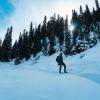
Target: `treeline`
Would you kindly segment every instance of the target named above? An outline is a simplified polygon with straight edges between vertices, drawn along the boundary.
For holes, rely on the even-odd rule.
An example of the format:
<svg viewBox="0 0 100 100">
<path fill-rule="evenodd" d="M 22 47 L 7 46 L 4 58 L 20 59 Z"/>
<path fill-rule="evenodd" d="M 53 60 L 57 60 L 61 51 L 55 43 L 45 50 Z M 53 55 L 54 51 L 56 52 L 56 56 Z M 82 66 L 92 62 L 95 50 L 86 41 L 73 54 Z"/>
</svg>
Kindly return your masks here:
<svg viewBox="0 0 100 100">
<path fill-rule="evenodd" d="M 97 42 L 98 39 L 99 41 L 100 37 L 100 9 L 99 5 L 98 0 L 95 0 L 96 8 L 96 10 L 93 6 L 93 11 L 91 12 L 87 4 L 84 11 L 83 10 L 81 5 L 80 7 L 80 11 L 79 15 L 75 10 L 72 10 L 72 18 L 71 23 L 73 26 L 72 35 L 72 39 L 73 47 L 72 45 L 73 51 L 71 48 L 71 54 L 74 54 L 82 52 L 88 49 L 89 48 L 93 47 Z"/>
<path fill-rule="evenodd" d="M 100 9 L 99 4 L 97 0 L 95 0 L 96 6 L 96 10 L 94 7 L 92 13 L 89 9 L 88 5 L 86 5 L 86 8 L 83 12 L 82 6 L 80 6 L 80 11 L 79 15 L 74 9 L 72 12 L 71 26 L 68 25 L 68 17 L 67 15 L 65 20 L 62 16 L 61 18 L 59 14 L 57 17 L 55 13 L 53 17 L 51 17 L 49 21 L 47 21 L 47 17 L 45 16 L 42 24 L 40 24 L 36 27 L 34 29 L 33 24 L 32 22 L 31 22 L 29 31 L 28 31 L 24 29 L 22 33 L 20 33 L 19 38 L 19 39 L 15 41 L 14 45 L 12 45 L 12 31 L 13 27 L 9 28 L 8 29 L 5 37 L 3 43 L 0 39 L 0 61 L 4 61 L 9 62 L 7 61 L 15 60 L 15 64 L 19 64 L 22 59 L 24 59 L 28 60 L 33 54 L 34 58 L 40 52 L 42 52 L 45 56 L 49 55 L 49 56 L 53 54 L 58 51 L 62 51 L 67 55 L 71 55 L 75 54 L 80 53 L 94 46 L 100 38 Z"/>
</svg>

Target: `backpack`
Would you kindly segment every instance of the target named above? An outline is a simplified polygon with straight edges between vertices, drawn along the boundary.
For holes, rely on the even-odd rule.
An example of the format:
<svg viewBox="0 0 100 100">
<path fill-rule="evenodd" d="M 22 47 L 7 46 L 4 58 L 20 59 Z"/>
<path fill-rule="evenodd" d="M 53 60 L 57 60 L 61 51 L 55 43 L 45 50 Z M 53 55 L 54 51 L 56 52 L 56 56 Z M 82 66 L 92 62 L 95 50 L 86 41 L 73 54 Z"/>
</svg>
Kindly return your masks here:
<svg viewBox="0 0 100 100">
<path fill-rule="evenodd" d="M 56 61 L 58 64 L 60 60 L 60 56 L 57 56 Z"/>
</svg>

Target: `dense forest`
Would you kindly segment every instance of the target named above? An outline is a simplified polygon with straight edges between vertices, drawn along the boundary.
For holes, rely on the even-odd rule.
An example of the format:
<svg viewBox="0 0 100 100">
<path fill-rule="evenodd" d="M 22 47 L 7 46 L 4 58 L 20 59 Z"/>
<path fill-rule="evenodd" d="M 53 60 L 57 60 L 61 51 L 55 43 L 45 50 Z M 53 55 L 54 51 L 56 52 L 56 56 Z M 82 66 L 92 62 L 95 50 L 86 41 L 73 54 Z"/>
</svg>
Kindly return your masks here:
<svg viewBox="0 0 100 100">
<path fill-rule="evenodd" d="M 16 65 L 20 63 L 22 59 L 26 59 L 26 60 L 30 59 L 31 56 L 36 57 L 37 54 L 41 52 L 45 56 L 50 56 L 55 53 L 59 51 L 65 52 L 63 53 L 66 55 L 74 55 L 83 52 L 88 49 L 93 47 L 93 46 L 97 44 L 97 43 L 100 39 L 100 9 L 99 5 L 98 0 L 95 0 L 96 8 L 95 10 L 94 6 L 92 11 L 91 12 L 88 6 L 87 4 L 84 11 L 81 5 L 79 9 L 80 10 L 79 15 L 76 10 L 72 10 L 72 16 L 71 23 L 72 24 L 68 25 L 68 17 L 67 15 L 65 19 L 59 15 L 54 14 L 50 19 L 51 20 L 47 21 L 47 17 L 45 15 L 43 22 L 36 27 L 34 29 L 32 21 L 30 24 L 30 28 L 28 32 L 25 28 L 21 34 L 20 32 L 19 38 L 20 39 L 16 40 L 14 44 L 12 46 L 12 34 L 13 26 L 7 29 L 7 32 L 3 41 L 0 38 L 0 61 L 4 62 L 8 62 L 14 60 Z"/>
</svg>

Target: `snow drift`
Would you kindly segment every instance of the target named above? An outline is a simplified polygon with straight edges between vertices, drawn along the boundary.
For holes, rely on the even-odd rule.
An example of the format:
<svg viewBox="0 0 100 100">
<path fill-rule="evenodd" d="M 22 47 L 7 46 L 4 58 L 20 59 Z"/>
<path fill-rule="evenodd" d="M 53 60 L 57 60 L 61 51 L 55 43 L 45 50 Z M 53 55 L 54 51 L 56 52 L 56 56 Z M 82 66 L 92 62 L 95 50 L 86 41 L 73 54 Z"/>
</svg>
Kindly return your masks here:
<svg viewBox="0 0 100 100">
<path fill-rule="evenodd" d="M 12 63 L 14 62 L 8 63 L 0 63 L 0 100 L 100 100 L 100 60 L 100 56 L 99 52 L 100 48 L 100 44 L 98 43 L 95 47 L 84 52 L 80 54 L 73 56 L 65 57 L 63 54 L 64 58 L 64 62 L 66 63 L 68 73 L 66 74 L 63 73 L 63 69 L 62 72 L 62 74 L 59 74 L 58 71 L 58 66 L 55 59 L 56 59 L 56 56 L 60 53 L 57 53 L 50 57 L 46 57 L 42 56 L 40 57 L 37 63 L 33 64 L 34 62 L 35 61 L 31 58 L 28 62 L 23 62 L 22 64 L 18 65 L 17 66 Z"/>
</svg>

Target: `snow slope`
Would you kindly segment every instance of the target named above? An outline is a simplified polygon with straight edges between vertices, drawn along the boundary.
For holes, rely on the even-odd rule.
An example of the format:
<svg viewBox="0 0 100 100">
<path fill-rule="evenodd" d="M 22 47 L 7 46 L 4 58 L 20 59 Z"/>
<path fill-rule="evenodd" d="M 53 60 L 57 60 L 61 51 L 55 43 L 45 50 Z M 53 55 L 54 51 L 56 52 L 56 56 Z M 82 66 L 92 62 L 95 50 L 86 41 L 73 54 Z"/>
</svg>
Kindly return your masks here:
<svg viewBox="0 0 100 100">
<path fill-rule="evenodd" d="M 38 62 L 38 63 L 33 64 L 34 60 L 32 59 L 31 59 L 27 62 L 23 62 L 23 63 L 17 66 L 13 65 L 13 62 L 9 63 L 0 63 L 0 100 L 100 100 L 100 58 L 99 50 L 100 52 L 100 43 L 95 46 L 95 47 L 84 52 L 78 55 L 67 57 L 64 56 L 64 62 L 66 63 L 68 72 L 67 74 L 61 73 L 63 74 L 58 74 L 58 66 L 55 59 L 56 57 L 59 53 L 57 53 L 50 57 L 45 57 L 41 56 Z"/>
</svg>

